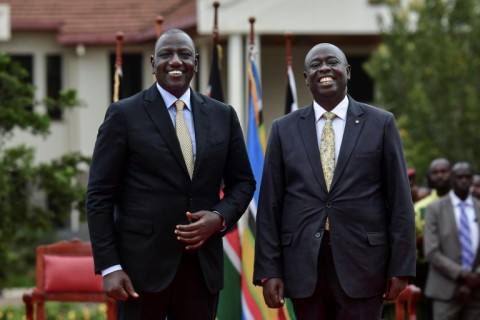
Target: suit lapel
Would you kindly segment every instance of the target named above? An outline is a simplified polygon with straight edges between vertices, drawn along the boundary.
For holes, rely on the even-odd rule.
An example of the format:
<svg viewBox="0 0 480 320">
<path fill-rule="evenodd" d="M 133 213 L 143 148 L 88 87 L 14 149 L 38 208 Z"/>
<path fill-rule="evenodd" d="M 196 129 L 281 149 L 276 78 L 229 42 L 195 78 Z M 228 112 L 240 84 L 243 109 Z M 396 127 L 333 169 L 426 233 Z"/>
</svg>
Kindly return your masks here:
<svg viewBox="0 0 480 320">
<path fill-rule="evenodd" d="M 332 182 L 331 189 L 334 190 L 335 184 L 339 179 L 347 163 L 350 158 L 364 124 L 365 120 L 363 116 L 363 111 L 358 103 L 349 96 L 349 104 L 348 108 L 344 133 L 340 150 Z"/>
<path fill-rule="evenodd" d="M 204 153 L 206 144 L 206 140 L 208 135 L 208 110 L 210 107 L 204 101 L 201 96 L 192 90 L 191 93 L 191 99 L 195 131 L 196 149 L 196 154 L 194 170 L 194 176 L 200 166 Z"/>
<path fill-rule="evenodd" d="M 188 172 L 176 134 L 170 115 L 160 94 L 155 84 L 153 84 L 146 92 L 144 96 L 144 108 L 147 113 L 157 128 L 159 133 L 163 138 L 165 142 L 168 146 L 179 165 L 183 167 L 188 176 Z"/>
<path fill-rule="evenodd" d="M 441 206 L 445 208 L 444 214 L 446 215 L 444 216 L 445 222 L 444 227 L 452 232 L 454 237 L 457 240 L 451 244 L 457 247 L 454 249 L 459 251 L 457 252 L 461 252 L 461 247 L 460 238 L 458 230 L 457 222 L 455 218 L 455 214 L 454 210 L 450 196 L 445 196 L 440 200 L 445 202 Z"/>
<path fill-rule="evenodd" d="M 477 229 L 479 229 L 479 233 L 480 235 L 480 230 L 479 226 L 480 220 L 480 202 L 473 199 L 474 208 L 475 212 L 476 222 Z M 480 262 L 480 245 L 478 245 L 476 255 L 474 265 L 476 269 L 479 266 Z"/>
<path fill-rule="evenodd" d="M 325 191 L 327 191 L 323 173 L 321 166 L 320 154 L 318 146 L 317 134 L 316 133 L 315 113 L 313 108 L 313 104 L 312 104 L 306 108 L 304 108 L 300 115 L 300 120 L 298 124 L 299 129 L 304 146 L 306 152 L 315 177 Z"/>
</svg>

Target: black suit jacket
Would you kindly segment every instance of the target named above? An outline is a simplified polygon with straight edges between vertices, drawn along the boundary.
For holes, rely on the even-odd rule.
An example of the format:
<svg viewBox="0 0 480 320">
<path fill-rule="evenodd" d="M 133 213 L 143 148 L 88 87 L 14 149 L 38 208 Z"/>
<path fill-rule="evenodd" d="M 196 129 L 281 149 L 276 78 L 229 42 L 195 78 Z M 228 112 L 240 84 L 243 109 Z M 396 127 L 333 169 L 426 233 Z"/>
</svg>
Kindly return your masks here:
<svg viewBox="0 0 480 320">
<path fill-rule="evenodd" d="M 415 272 L 415 238 L 414 213 L 401 143 L 393 115 L 380 109 L 360 103 L 350 97 L 343 139 L 331 187 L 331 192 L 327 192 L 322 170 L 315 126 L 315 116 L 312 104 L 273 122 L 267 150 L 258 205 L 254 275 L 254 283 L 259 284 L 262 278 L 280 277 L 284 280 L 287 297 L 300 298 L 311 296 L 315 288 L 318 274 L 323 269 L 318 264 L 318 256 L 324 229 L 325 217 L 329 216 L 333 260 L 341 286 L 350 297 L 359 298 L 382 295 L 387 277 L 396 276 L 413 276 Z"/>
<path fill-rule="evenodd" d="M 246 209 L 255 189 L 255 183 L 248 158 L 243 135 L 236 113 L 232 107 L 192 91 L 191 97 L 196 139 L 196 157 L 193 179 L 190 180 L 173 124 L 160 93 L 155 84 L 148 89 L 111 105 L 99 130 L 93 156 L 87 195 L 88 222 L 93 250 L 96 272 L 120 263 L 133 282 L 136 291 L 159 292 L 172 282 L 186 244 L 177 241 L 174 232 L 176 224 L 188 224 L 185 213 L 203 210 L 214 210 L 221 213 L 228 227 L 233 226 Z M 218 292 L 223 286 L 223 264 L 222 233 L 211 237 L 198 252 L 199 260 L 207 286 L 212 293 Z M 219 190 L 224 184 L 224 198 L 219 199 Z"/>
</svg>

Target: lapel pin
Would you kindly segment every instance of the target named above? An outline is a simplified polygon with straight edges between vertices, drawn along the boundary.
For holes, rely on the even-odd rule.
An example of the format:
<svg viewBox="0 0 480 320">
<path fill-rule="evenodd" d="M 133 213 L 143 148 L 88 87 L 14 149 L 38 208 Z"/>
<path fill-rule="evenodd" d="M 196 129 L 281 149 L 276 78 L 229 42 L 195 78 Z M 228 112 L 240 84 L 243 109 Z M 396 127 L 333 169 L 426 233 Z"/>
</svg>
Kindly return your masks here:
<svg viewBox="0 0 480 320">
<path fill-rule="evenodd" d="M 356 121 L 355 119 L 355 124 L 359 124 L 360 122 L 361 121 L 357 119 Z"/>
</svg>

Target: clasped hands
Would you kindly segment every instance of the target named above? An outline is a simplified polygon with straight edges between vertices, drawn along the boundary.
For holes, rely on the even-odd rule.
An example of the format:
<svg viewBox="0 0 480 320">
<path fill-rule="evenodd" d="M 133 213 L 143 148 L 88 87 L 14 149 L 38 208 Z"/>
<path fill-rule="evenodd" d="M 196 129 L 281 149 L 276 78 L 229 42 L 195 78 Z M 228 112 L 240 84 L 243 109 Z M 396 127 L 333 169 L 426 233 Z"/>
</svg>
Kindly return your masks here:
<svg viewBox="0 0 480 320">
<path fill-rule="evenodd" d="M 174 232 L 178 240 L 186 244 L 185 250 L 194 250 L 202 247 L 209 238 L 215 233 L 223 229 L 223 219 L 219 214 L 209 211 L 203 210 L 195 213 L 186 212 L 186 214 L 190 223 L 185 225 L 177 225 Z"/>
<path fill-rule="evenodd" d="M 455 293 L 455 297 L 458 299 L 463 300 L 467 299 L 473 291 L 475 289 L 479 286 L 480 286 L 480 274 L 475 272 L 462 271 L 458 279 L 460 283 Z"/>
<path fill-rule="evenodd" d="M 185 250 L 194 250 L 202 247 L 209 238 L 215 233 L 223 229 L 223 220 L 220 215 L 210 211 L 203 210 L 195 213 L 186 212 L 186 215 L 190 223 L 186 225 L 177 225 L 174 232 L 176 239 L 186 244 Z M 139 296 L 133 287 L 131 280 L 124 270 L 118 270 L 103 277 L 103 284 L 104 292 L 111 298 L 117 300 L 126 301 L 129 297 L 138 298 Z"/>
</svg>

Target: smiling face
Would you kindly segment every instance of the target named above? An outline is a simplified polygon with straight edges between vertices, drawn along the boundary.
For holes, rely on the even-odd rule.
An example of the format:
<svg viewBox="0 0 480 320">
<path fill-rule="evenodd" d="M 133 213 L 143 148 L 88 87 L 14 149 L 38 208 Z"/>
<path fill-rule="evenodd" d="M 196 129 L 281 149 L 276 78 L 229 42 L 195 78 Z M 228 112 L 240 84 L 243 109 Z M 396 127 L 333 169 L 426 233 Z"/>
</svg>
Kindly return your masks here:
<svg viewBox="0 0 480 320">
<path fill-rule="evenodd" d="M 157 41 L 154 54 L 151 58 L 152 65 L 156 80 L 160 86 L 178 98 L 186 92 L 194 75 L 197 71 L 198 65 L 198 58 L 196 54 L 193 41 L 187 34 L 180 30 L 172 30 L 163 34 Z"/>
<path fill-rule="evenodd" d="M 345 55 L 339 48 L 331 44 L 324 43 L 317 45 L 310 50 L 305 59 L 305 64 L 304 77 L 315 101 L 328 111 L 332 110 L 336 105 L 342 101 L 347 93 L 347 83 L 350 78 L 350 73 L 351 69 L 347 62 Z"/>
</svg>

